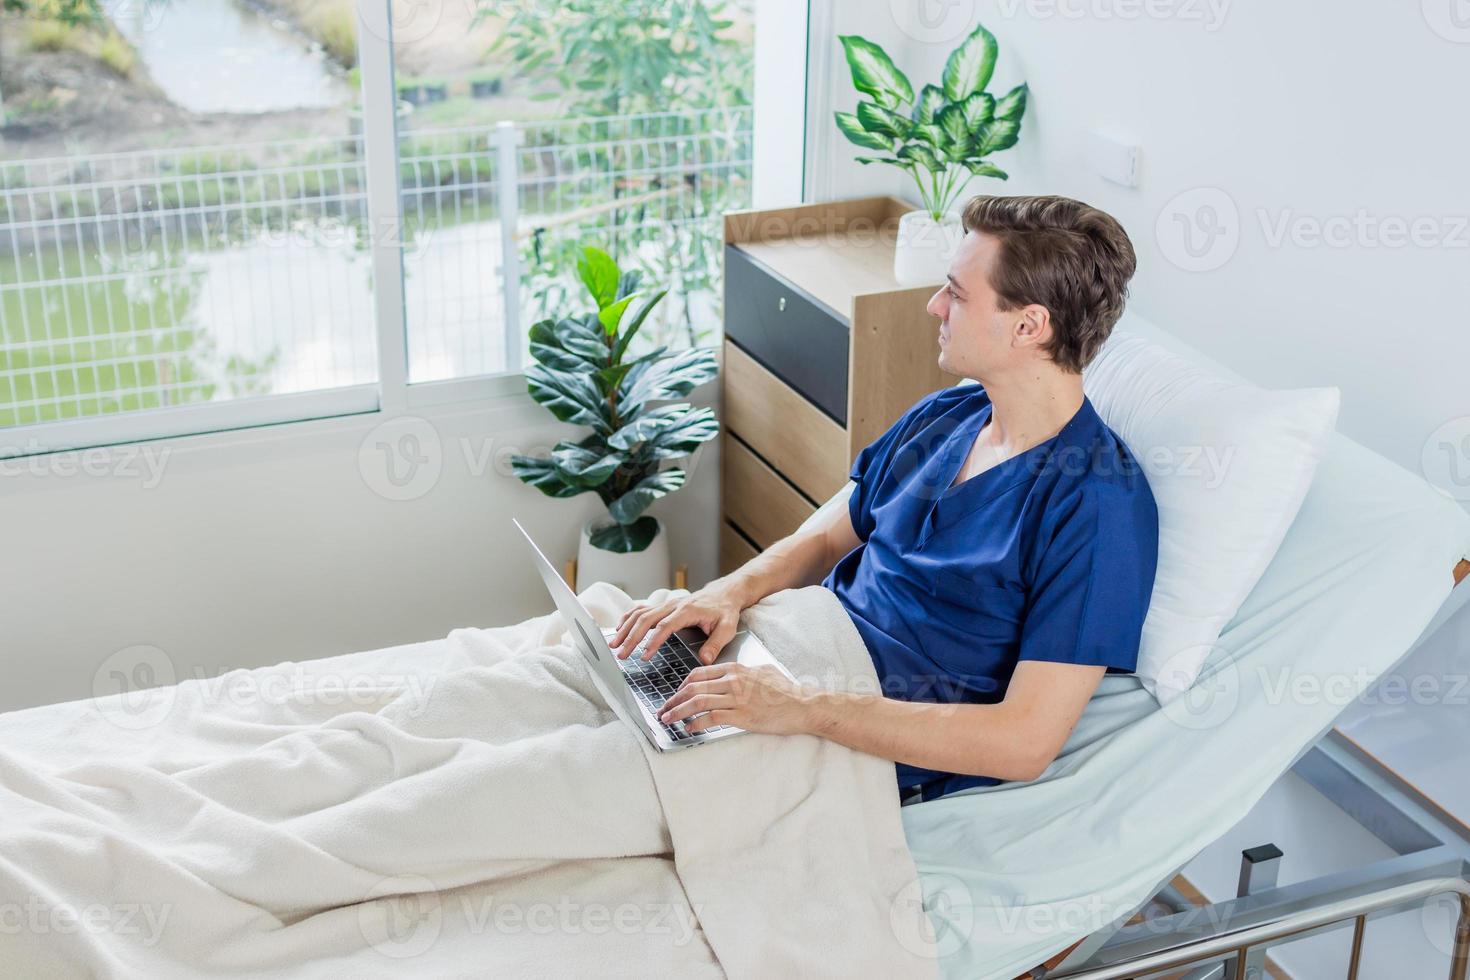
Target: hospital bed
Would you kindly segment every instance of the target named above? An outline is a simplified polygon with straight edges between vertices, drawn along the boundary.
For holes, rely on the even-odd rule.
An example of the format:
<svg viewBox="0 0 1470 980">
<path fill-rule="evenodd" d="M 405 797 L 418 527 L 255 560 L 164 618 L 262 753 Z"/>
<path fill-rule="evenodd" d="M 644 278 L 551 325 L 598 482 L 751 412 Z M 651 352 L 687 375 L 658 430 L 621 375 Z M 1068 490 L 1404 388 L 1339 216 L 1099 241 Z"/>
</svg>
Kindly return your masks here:
<svg viewBox="0 0 1470 980">
<path fill-rule="evenodd" d="M 1402 661 L 1423 638 L 1465 603 L 1470 586 L 1455 588 L 1470 571 L 1470 515 L 1425 481 L 1340 435 L 1334 435 L 1304 504 L 1276 556 L 1212 652 L 1196 686 L 1216 693 L 1224 709 L 1173 717 L 1132 676 L 1106 676 L 1056 765 L 1037 784 L 991 786 L 902 809 L 945 977 L 1071 980 L 1164 976 L 1200 980 L 1261 978 L 1270 946 L 1326 931 L 1351 929 L 1348 979 L 1359 978 L 1367 921 L 1449 898 L 1459 910 L 1449 951 L 1451 980 L 1465 980 L 1470 948 L 1470 834 L 1401 790 L 1333 726 L 1345 703 L 1280 697 L 1282 677 L 1330 682 L 1353 673 L 1369 685 Z M 1184 865 L 1235 825 L 1287 770 L 1294 771 L 1394 851 L 1393 859 L 1314 880 L 1276 885 L 1282 853 L 1269 843 L 1243 852 L 1238 898 L 1201 907 L 1170 885 Z M 1238 376 L 1145 321 L 1130 315 L 1121 328 L 1230 378 Z M 809 520 L 846 505 L 850 482 Z"/>
<path fill-rule="evenodd" d="M 1353 694 L 1400 663 L 1421 637 L 1470 599 L 1470 586 L 1453 588 L 1470 568 L 1470 515 L 1418 477 L 1338 435 L 1319 465 L 1309 493 L 1271 564 L 1225 630 L 1193 689 L 1211 696 L 1201 714 L 1167 709 L 1132 675 L 1106 675 L 1057 760 L 1038 781 L 983 787 L 901 808 L 902 830 L 919 877 L 915 900 L 926 912 L 942 977 L 958 980 L 1064 980 L 1181 975 L 1193 980 L 1262 976 L 1265 953 L 1273 944 L 1332 929 L 1351 930 L 1350 978 L 1358 974 L 1367 921 L 1447 895 L 1460 904 L 1449 975 L 1465 980 L 1470 934 L 1470 836 L 1367 764 L 1351 741 L 1332 729 L 1347 700 L 1281 698 L 1278 680 L 1356 678 Z M 1170 886 L 1182 868 L 1239 822 L 1282 775 L 1291 770 L 1321 791 L 1399 855 L 1391 860 L 1306 882 L 1276 885 L 1280 854 L 1266 843 L 1245 853 L 1240 897 L 1199 909 Z M 78 702 L 9 716 L 16 742 L 46 753 L 51 768 L 88 772 L 80 730 L 105 731 L 121 753 L 147 758 L 163 737 L 160 730 L 104 727 L 96 706 Z M 470 662 L 465 645 L 443 640 L 297 665 L 308 674 L 425 678 L 450 676 Z M 368 946 L 326 949 L 321 937 L 353 932 L 352 908 L 334 908 L 291 925 L 315 954 L 293 966 L 297 976 L 400 976 L 406 966 Z M 485 936 L 447 918 L 436 945 L 409 966 L 416 975 L 471 975 L 484 956 Z M 638 934 L 561 936 L 598 962 L 644 962 Z M 1125 328 L 1202 363 L 1208 360 L 1131 317 Z M 518 932 L 500 945 L 529 964 L 544 953 Z M 112 874 L 105 862 L 74 861 L 72 878 Z M 579 884 L 588 900 L 608 901 L 605 885 L 595 876 Z M 845 505 L 850 487 L 826 502 L 812 520 Z M 31 774 L 21 751 L 10 776 L 25 783 Z M 208 691 L 198 684 L 180 688 L 177 698 L 199 700 Z M 238 903 L 250 923 L 266 898 Z M 172 755 L 189 760 L 194 742 L 168 745 Z M 1138 912 L 1163 906 L 1173 913 L 1136 922 Z M 47 853 L 74 860 L 52 833 Z M 434 702 L 452 711 L 457 703 L 446 693 Z M 723 975 L 712 960 L 699 975 Z M 129 775 L 153 778 L 146 764 Z M 471 888 L 460 899 L 490 897 Z"/>
</svg>

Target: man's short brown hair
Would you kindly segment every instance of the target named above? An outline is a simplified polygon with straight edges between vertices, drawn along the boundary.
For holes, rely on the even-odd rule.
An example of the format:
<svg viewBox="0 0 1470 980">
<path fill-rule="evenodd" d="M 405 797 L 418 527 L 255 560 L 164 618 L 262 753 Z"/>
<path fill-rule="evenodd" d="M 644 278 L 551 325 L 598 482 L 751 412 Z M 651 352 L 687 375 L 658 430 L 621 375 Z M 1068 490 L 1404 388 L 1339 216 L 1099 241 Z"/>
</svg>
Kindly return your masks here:
<svg viewBox="0 0 1470 980">
<path fill-rule="evenodd" d="M 1128 283 L 1136 269 L 1136 256 L 1126 232 L 1111 215 L 1078 201 L 1057 196 L 978 196 L 969 201 L 962 214 L 965 230 L 993 235 L 1001 245 L 990 283 L 998 296 L 1002 311 L 1038 303 L 1050 312 L 1053 336 L 1045 352 L 1063 369 L 1079 373 L 1096 355 L 1124 310 Z"/>
</svg>

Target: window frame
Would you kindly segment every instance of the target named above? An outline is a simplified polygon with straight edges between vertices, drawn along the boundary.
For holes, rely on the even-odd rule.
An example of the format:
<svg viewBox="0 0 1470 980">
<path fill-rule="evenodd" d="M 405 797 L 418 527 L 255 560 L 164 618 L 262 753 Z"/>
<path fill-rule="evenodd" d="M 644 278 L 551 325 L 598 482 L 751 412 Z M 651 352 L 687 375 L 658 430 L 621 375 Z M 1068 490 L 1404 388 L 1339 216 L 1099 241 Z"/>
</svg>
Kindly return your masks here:
<svg viewBox="0 0 1470 980">
<path fill-rule="evenodd" d="M 377 362 L 377 382 L 314 391 L 246 396 L 227 400 L 112 413 L 0 428 L 0 460 L 28 457 L 357 416 L 378 416 L 381 422 L 398 415 L 464 403 L 518 402 L 528 400 L 522 357 L 518 271 L 501 266 L 507 371 L 410 383 L 403 233 L 404 217 L 399 153 L 394 50 L 390 0 L 356 0 L 358 60 L 362 105 L 362 147 L 367 220 L 372 232 L 367 250 L 372 277 L 371 311 Z M 790 150 L 767 150 L 763 168 L 768 187 L 775 192 L 777 172 L 783 189 L 799 194 L 805 150 L 803 139 L 795 149 L 797 179 L 791 181 Z M 806 93 L 806 63 L 761 66 L 757 52 L 757 72 L 766 75 L 766 98 L 789 99 L 789 86 L 772 88 L 774 75 L 787 83 L 796 75 Z M 503 254 L 513 254 L 517 194 L 500 196 Z M 777 0 L 757 0 L 757 22 L 790 24 L 789 11 Z M 522 132 L 512 123 L 500 123 L 494 143 L 502 158 L 513 153 Z M 802 48 L 808 43 L 803 15 Z"/>
</svg>

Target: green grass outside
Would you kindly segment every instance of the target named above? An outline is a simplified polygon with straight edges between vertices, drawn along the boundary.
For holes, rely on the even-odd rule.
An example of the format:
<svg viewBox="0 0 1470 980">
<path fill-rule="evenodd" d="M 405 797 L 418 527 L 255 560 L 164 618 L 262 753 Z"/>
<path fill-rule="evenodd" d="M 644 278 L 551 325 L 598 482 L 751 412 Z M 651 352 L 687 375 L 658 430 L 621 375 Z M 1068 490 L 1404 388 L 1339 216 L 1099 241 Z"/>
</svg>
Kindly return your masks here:
<svg viewBox="0 0 1470 980">
<path fill-rule="evenodd" d="M 0 381 L 0 428 L 209 400 L 217 387 L 198 364 L 208 341 L 187 318 L 195 285 L 190 274 L 172 270 L 144 278 L 150 288 L 128 290 L 123 279 L 14 289 L 18 263 L 10 261 L 0 265 Z M 72 250 L 21 258 L 19 272 L 26 282 L 104 273 L 99 263 Z M 150 390 L 168 382 L 178 386 L 166 396 Z M 112 312 L 111 316 L 85 316 L 87 310 Z M 74 329 L 68 331 L 68 304 Z M 25 404 L 37 400 L 49 402 L 38 406 Z M 96 361 L 120 361 L 96 366 Z"/>
</svg>

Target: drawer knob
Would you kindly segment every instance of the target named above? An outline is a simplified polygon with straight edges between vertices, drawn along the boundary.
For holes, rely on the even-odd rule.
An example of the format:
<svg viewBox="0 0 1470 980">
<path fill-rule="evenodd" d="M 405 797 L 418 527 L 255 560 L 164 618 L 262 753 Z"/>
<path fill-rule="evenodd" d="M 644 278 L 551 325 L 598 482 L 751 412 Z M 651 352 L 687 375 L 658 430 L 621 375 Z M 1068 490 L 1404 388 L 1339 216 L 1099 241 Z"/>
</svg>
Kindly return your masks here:
<svg viewBox="0 0 1470 980">
<path fill-rule="evenodd" d="M 778 311 L 784 312 L 786 305 L 786 299 L 783 295 L 778 300 Z"/>
</svg>

